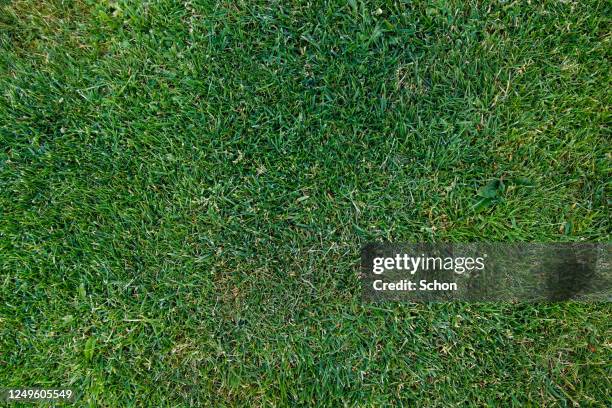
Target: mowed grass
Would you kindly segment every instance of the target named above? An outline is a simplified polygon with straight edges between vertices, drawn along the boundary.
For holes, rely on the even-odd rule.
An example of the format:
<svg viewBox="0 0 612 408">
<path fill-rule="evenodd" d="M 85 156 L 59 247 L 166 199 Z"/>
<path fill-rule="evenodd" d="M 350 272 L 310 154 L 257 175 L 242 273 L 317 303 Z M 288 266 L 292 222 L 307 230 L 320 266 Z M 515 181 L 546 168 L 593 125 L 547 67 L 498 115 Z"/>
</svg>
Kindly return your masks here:
<svg viewBox="0 0 612 408">
<path fill-rule="evenodd" d="M 376 1 L 188 1 L 13 1 L 5 1 L 0 13 L 0 386 L 74 387 L 79 393 L 79 406 L 447 406 L 460 405 L 609 406 L 612 371 L 610 304 L 362 304 L 358 276 L 360 246 L 370 241 L 610 241 L 610 2 L 602 1 Z"/>
</svg>

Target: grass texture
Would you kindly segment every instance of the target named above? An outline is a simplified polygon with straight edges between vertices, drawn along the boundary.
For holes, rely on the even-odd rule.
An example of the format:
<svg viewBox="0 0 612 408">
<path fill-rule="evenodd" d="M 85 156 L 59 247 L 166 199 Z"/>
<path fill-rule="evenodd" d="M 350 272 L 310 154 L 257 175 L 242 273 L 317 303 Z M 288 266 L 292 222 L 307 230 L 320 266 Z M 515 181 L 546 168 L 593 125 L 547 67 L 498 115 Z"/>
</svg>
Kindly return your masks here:
<svg viewBox="0 0 612 408">
<path fill-rule="evenodd" d="M 610 237 L 610 1 L 246 1 L 3 1 L 0 12 L 0 386 L 71 386 L 78 390 L 80 406 L 499 406 L 610 406 L 612 345 L 609 304 L 367 304 L 360 301 L 359 250 L 365 242 L 608 241 Z"/>
</svg>

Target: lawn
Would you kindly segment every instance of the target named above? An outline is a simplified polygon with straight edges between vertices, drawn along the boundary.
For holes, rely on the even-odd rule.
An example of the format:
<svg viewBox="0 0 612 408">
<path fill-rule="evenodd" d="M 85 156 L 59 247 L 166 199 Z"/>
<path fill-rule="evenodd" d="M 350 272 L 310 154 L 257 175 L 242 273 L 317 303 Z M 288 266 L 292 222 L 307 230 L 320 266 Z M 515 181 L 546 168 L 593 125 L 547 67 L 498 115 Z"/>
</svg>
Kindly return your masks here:
<svg viewBox="0 0 612 408">
<path fill-rule="evenodd" d="M 611 311 L 610 303 L 506 304 L 363 303 L 359 275 L 360 247 L 368 242 L 457 242 L 490 241 L 562 242 L 610 240 L 611 145 L 610 141 L 611 3 L 606 1 L 242 1 L 3 1 L 0 13 L 0 386 L 71 387 L 78 391 L 80 406 L 451 406 L 458 405 L 609 406 L 612 372 Z M 506 186 L 492 194 L 482 194 L 490 184 Z"/>
</svg>

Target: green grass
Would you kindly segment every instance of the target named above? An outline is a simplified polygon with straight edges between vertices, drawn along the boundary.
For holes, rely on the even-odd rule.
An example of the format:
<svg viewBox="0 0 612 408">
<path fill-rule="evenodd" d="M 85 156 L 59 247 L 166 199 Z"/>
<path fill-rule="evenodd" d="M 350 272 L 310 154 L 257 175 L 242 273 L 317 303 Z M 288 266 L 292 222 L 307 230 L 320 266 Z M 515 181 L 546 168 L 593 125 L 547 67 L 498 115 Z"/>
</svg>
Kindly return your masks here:
<svg viewBox="0 0 612 408">
<path fill-rule="evenodd" d="M 369 241 L 610 241 L 610 2 L 601 1 L 487 2 L 465 1 L 333 1 L 121 2 L 14 0 L 0 8 L 0 386 L 71 386 L 81 391 L 79 405 L 116 406 L 343 406 L 447 406 L 460 405 L 609 406 L 612 371 L 610 304 L 363 304 L 357 272 L 360 246 Z M 484 186 L 497 180 L 516 181 L 494 197 L 483 197 Z"/>
</svg>

